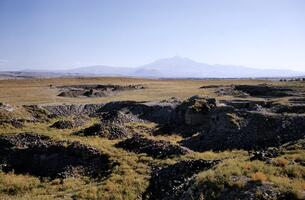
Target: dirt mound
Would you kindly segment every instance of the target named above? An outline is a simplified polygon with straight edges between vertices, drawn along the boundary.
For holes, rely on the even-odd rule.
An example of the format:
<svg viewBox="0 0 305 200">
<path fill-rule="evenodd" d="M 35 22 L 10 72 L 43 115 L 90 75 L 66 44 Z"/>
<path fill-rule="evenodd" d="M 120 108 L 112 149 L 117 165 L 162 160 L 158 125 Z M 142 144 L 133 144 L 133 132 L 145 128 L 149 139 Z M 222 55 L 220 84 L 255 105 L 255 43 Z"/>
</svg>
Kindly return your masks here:
<svg viewBox="0 0 305 200">
<path fill-rule="evenodd" d="M 56 122 L 50 126 L 51 128 L 64 129 L 72 129 L 74 126 L 73 122 L 69 120 L 60 120 Z"/>
<path fill-rule="evenodd" d="M 164 158 L 187 154 L 189 151 L 188 149 L 181 147 L 177 145 L 174 145 L 169 142 L 160 140 L 159 141 L 153 140 L 138 136 L 133 137 L 120 142 L 115 146 L 121 148 L 122 148 L 128 151 L 131 151 L 137 153 L 146 153 L 146 154 L 155 158 Z"/>
<path fill-rule="evenodd" d="M 229 85 L 231 86 L 222 86 L 214 89 L 214 92 L 219 96 L 230 96 L 242 98 L 245 98 L 249 96 L 248 94 L 242 91 L 238 90 L 237 91 L 233 85 Z"/>
<path fill-rule="evenodd" d="M 107 176 L 110 174 L 112 166 L 107 156 L 101 153 L 97 150 L 88 146 L 75 142 L 53 141 L 49 138 L 45 136 L 26 134 L 21 134 L 14 136 L 1 136 L 0 139 L 0 165 L 3 171 L 7 172 L 12 171 L 18 174 L 28 174 L 40 177 L 47 177 L 52 179 L 57 178 L 63 178 L 75 175 L 84 175 L 93 178 L 102 178 Z"/>
<path fill-rule="evenodd" d="M 209 123 L 211 120 L 211 113 L 216 107 L 217 109 L 217 104 L 216 99 L 196 95 L 184 101 L 176 107 L 172 114 L 171 120 L 167 121 L 164 121 L 168 123 L 159 123 L 158 130 L 156 130 L 154 134 L 175 133 L 179 134 L 185 137 L 190 136 L 197 132 L 209 129 Z"/>
<path fill-rule="evenodd" d="M 36 107 L 39 108 L 39 112 L 43 111 L 47 113 L 47 117 L 53 116 L 57 117 L 66 116 L 80 116 L 99 117 L 103 120 L 113 122 L 123 123 L 135 121 L 139 121 L 143 122 L 145 120 L 157 123 L 164 123 L 172 121 L 176 116 L 175 109 L 180 103 L 174 99 L 170 99 L 170 101 L 154 102 L 146 102 L 124 101 L 116 101 L 104 104 L 75 104 L 65 105 L 67 104 L 59 105 L 47 105 Z"/>
<path fill-rule="evenodd" d="M 217 109 L 217 103 L 216 99 L 212 98 L 208 98 L 204 96 L 200 96 L 196 95 L 197 96 L 193 96 L 179 104 L 172 113 L 172 117 L 170 121 L 166 123 L 160 123 L 157 130 L 153 133 L 157 135 L 166 133 L 164 134 L 176 133 L 186 137 L 192 136 L 193 134 L 204 131 L 209 129 L 210 125 L 211 118 L 211 114 L 216 107 Z"/>
<path fill-rule="evenodd" d="M 55 122 L 55 123 L 50 126 L 51 128 L 64 129 L 70 129 L 82 126 L 86 123 L 86 119 L 85 121 L 84 119 L 79 117 L 80 118 L 76 118 L 65 120 L 59 120 Z"/>
<path fill-rule="evenodd" d="M 258 97 L 286 97 L 298 95 L 297 91 L 295 91 L 292 89 L 284 87 L 267 85 L 266 84 L 262 84 L 258 85 L 236 85 L 234 89 L 245 93 L 251 96 Z"/>
<path fill-rule="evenodd" d="M 110 139 L 120 139 L 129 137 L 131 134 L 125 127 L 119 124 L 111 123 L 97 123 L 93 125 L 80 131 L 75 133 L 75 135 L 86 136 L 97 136 L 104 137 Z"/>
<path fill-rule="evenodd" d="M 107 122 L 119 124 L 127 123 L 132 122 L 144 122 L 144 120 L 137 118 L 139 117 L 133 114 L 127 109 L 123 109 L 121 110 L 113 110 L 108 112 L 104 112 L 99 115 L 101 117 L 102 121 Z"/>
<path fill-rule="evenodd" d="M 277 147 L 287 142 L 302 139 L 305 135 L 305 115 L 301 113 L 303 107 L 289 106 L 277 108 L 275 104 L 271 101 L 233 100 L 226 100 L 218 102 L 215 99 L 198 96 L 193 96 L 176 107 L 174 120 L 167 124 L 160 124 L 154 134 L 161 134 L 165 132 L 171 132 L 180 134 L 185 137 L 190 137 L 181 142 L 182 144 L 190 149 L 198 151 L 234 149 L 244 149 L 248 150 L 265 148 L 270 147 Z"/>
<path fill-rule="evenodd" d="M 259 182 L 253 181 L 249 178 L 242 176 L 235 176 L 229 178 L 234 179 L 234 182 L 244 185 L 241 187 L 235 186 L 228 186 L 226 185 L 222 187 L 208 181 L 198 184 L 194 184 L 188 191 L 181 195 L 180 199 L 188 200 L 199 199 L 207 199 L 228 200 L 232 199 L 239 200 L 251 199 L 268 200 L 276 200 L 296 199 L 292 194 L 281 193 L 279 189 L 273 184 L 269 182 Z"/>
<path fill-rule="evenodd" d="M 106 113 L 114 113 L 118 111 L 141 120 L 145 120 L 157 123 L 168 123 L 172 121 L 176 118 L 176 107 L 180 104 L 177 102 L 173 102 L 175 101 L 170 102 L 166 101 L 167 102 L 161 101 L 163 102 L 145 102 L 125 101 L 119 101 L 115 102 L 111 102 L 106 104 L 97 111 L 101 114 Z"/>
<path fill-rule="evenodd" d="M 97 115 L 96 112 L 105 104 L 72 104 L 68 105 L 62 104 L 64 105 L 51 105 L 41 106 L 41 109 L 43 109 L 49 113 L 50 113 L 50 115 L 58 117 L 65 116 L 78 116 L 76 117 L 83 116 L 91 116 L 93 117 Z"/>
<path fill-rule="evenodd" d="M 144 89 L 144 86 L 140 85 L 129 85 L 125 86 L 117 85 L 72 85 L 68 86 L 64 86 L 58 87 L 61 91 L 58 95 L 58 96 L 63 97 L 102 97 L 114 95 L 119 92 L 121 91 L 132 90 Z"/>
<path fill-rule="evenodd" d="M 150 180 L 150 184 L 147 190 L 143 196 L 143 199 L 160 200 L 160 199 L 165 200 L 173 200 L 180 199 L 181 195 L 186 191 L 195 175 L 201 171 L 210 169 L 218 163 L 218 161 L 196 160 L 191 161 L 182 161 L 173 165 L 166 167 L 157 169 L 153 172 Z"/>
<path fill-rule="evenodd" d="M 193 126 L 200 125 L 204 125 L 206 120 L 208 120 L 208 115 L 212 109 L 216 107 L 216 100 L 213 98 L 209 98 L 198 96 L 194 96 L 185 101 L 177 107 L 178 112 L 183 121 L 186 125 Z M 179 119 L 180 118 L 176 119 L 179 120 Z"/>
<path fill-rule="evenodd" d="M 231 113 L 223 112 L 216 113 L 213 118 L 214 120 L 210 122 L 210 129 L 204 133 L 186 139 L 182 142 L 184 146 L 197 151 L 215 150 L 238 149 L 246 149 L 246 150 L 267 148 L 268 147 L 277 147 L 285 143 L 303 138 L 305 135 L 305 115 L 294 115 L 296 114 L 287 115 L 259 112 L 240 111 Z"/>
<path fill-rule="evenodd" d="M 34 121 L 41 122 L 45 122 L 51 120 L 49 119 L 54 117 L 54 115 L 41 107 L 37 105 L 25 105 L 23 106 L 26 111 L 32 116 L 32 120 Z"/>
</svg>

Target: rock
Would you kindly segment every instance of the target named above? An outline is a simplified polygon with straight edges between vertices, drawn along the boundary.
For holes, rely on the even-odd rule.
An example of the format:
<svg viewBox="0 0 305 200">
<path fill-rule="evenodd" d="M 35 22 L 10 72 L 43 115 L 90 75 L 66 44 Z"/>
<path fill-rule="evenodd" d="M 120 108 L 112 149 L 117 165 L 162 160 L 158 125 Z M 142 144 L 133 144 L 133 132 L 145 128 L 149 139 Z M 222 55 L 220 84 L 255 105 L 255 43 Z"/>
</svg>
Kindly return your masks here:
<svg viewBox="0 0 305 200">
<path fill-rule="evenodd" d="M 11 105 L 6 103 L 0 102 L 0 109 L 8 112 L 12 112 L 16 110 L 16 108 L 15 107 Z"/>
<path fill-rule="evenodd" d="M 274 148 L 267 148 L 269 149 L 254 151 L 249 153 L 251 153 L 252 154 L 250 158 L 250 161 L 257 160 L 268 162 L 270 162 L 272 158 L 278 157 L 281 153 L 279 150 L 280 149 Z"/>
<path fill-rule="evenodd" d="M 191 181 L 197 173 L 211 168 L 216 165 L 220 161 L 210 160 L 194 160 L 190 161 L 182 161 L 172 165 L 162 168 L 157 169 L 154 171 L 152 173 L 149 186 L 143 196 L 143 199 L 160 200 L 171 200 L 182 199 L 178 197 L 180 197 L 187 189 L 190 185 Z"/>
<path fill-rule="evenodd" d="M 13 171 L 18 174 L 28 174 L 40 177 L 47 177 L 52 179 L 57 178 L 66 178 L 67 176 L 82 175 L 88 176 L 92 178 L 102 178 L 107 176 L 111 173 L 112 165 L 109 160 L 108 156 L 91 147 L 76 142 L 54 141 L 45 136 L 26 134 L 21 134 L 13 136 L 0 136 L 0 165 L 4 172 L 8 172 Z"/>
<path fill-rule="evenodd" d="M 185 101 L 177 108 L 179 113 L 183 116 L 184 120 L 184 123 L 189 126 L 198 125 L 203 125 L 207 124 L 206 122 L 210 120 L 210 118 L 209 114 L 213 108 L 214 109 L 216 106 L 216 100 L 212 98 L 207 98 L 198 96 L 194 96 Z"/>
<path fill-rule="evenodd" d="M 179 146 L 180 145 L 174 145 L 169 142 L 161 140 L 153 140 L 138 136 L 133 137 L 120 142 L 115 146 L 121 148 L 122 148 L 128 151 L 131 151 L 137 153 L 146 153 L 146 154 L 155 158 L 159 158 L 161 159 L 180 155 L 184 155 L 190 152 L 191 151 L 187 149 Z"/>
</svg>

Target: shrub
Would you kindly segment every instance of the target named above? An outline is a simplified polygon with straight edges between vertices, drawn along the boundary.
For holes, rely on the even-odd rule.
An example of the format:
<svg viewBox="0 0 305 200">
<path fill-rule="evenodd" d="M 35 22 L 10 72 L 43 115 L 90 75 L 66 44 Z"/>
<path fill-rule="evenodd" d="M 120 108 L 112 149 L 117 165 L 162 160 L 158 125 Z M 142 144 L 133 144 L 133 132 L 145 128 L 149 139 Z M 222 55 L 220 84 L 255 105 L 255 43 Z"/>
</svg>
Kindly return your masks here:
<svg viewBox="0 0 305 200">
<path fill-rule="evenodd" d="M 292 166 L 288 166 L 285 170 L 285 172 L 289 177 L 300 178 L 305 178 L 305 167 L 297 165 L 290 165 Z"/>
<path fill-rule="evenodd" d="M 253 174 L 252 175 L 251 177 L 252 181 L 259 182 L 263 182 L 267 180 L 267 176 L 263 173 L 261 172 L 257 172 Z"/>
<path fill-rule="evenodd" d="M 273 160 L 273 164 L 280 167 L 285 167 L 289 164 L 289 160 L 288 160 L 285 158 L 276 158 L 274 159 Z"/>
</svg>

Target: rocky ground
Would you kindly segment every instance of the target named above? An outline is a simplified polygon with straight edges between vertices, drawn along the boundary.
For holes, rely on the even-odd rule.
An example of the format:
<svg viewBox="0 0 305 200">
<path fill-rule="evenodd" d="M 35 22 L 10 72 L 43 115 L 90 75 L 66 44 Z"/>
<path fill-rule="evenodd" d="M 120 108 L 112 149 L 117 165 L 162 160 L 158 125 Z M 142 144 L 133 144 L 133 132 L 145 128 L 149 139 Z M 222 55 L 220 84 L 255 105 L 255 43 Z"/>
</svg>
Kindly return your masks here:
<svg viewBox="0 0 305 200">
<path fill-rule="evenodd" d="M 0 124 L 2 132 L 0 136 L 0 199 L 174 199 L 305 199 L 305 91 L 298 88 L 263 84 L 249 85 L 225 84 L 227 85 L 211 85 L 200 87 L 200 90 L 213 90 L 218 97 L 228 96 L 232 98 L 219 98 L 197 95 L 182 99 L 174 97 L 158 101 L 114 101 L 106 103 L 45 105 L 22 105 L 16 106 L 4 103 L 0 104 Z M 144 89 L 141 85 L 118 86 L 114 85 L 73 85 L 61 87 L 62 96 L 73 97 L 100 97 L 118 91 Z"/>
</svg>

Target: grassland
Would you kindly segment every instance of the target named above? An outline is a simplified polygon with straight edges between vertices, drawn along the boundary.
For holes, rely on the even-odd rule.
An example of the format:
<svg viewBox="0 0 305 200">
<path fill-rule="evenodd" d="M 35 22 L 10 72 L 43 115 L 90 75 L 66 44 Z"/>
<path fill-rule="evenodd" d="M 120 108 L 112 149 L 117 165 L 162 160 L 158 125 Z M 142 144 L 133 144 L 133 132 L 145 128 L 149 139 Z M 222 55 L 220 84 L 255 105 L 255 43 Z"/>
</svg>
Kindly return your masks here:
<svg viewBox="0 0 305 200">
<path fill-rule="evenodd" d="M 31 132 L 48 136 L 56 140 L 61 140 L 78 141 L 96 148 L 110 156 L 112 161 L 119 163 L 107 180 L 102 182 L 95 182 L 86 177 L 77 177 L 65 179 L 63 182 L 59 179 L 52 180 L 42 179 L 27 175 L 17 175 L 13 173 L 6 174 L 0 172 L 0 199 L 69 199 L 73 198 L 80 199 L 116 199 L 120 200 L 127 199 L 141 199 L 141 195 L 147 188 L 150 176 L 150 166 L 155 166 L 167 164 L 172 164 L 178 161 L 193 159 L 228 159 L 247 155 L 246 152 L 240 151 L 221 152 L 215 153 L 216 152 L 193 153 L 188 155 L 165 160 L 159 159 L 153 159 L 145 154 L 141 154 L 131 153 L 124 150 L 116 148 L 115 145 L 119 140 L 110 140 L 98 137 L 81 137 L 71 134 L 79 129 L 61 130 L 50 128 L 50 125 L 59 119 L 55 119 L 47 123 L 28 123 L 25 127 L 20 130 L 9 126 L 1 127 L 1 131 L 0 135 L 13 135 L 22 132 Z M 172 136 L 160 136 L 156 139 L 165 139 L 172 142 L 177 141 L 182 138 Z M 90 126 L 97 119 L 93 119 L 85 126 Z M 142 124 L 131 124 L 136 128 Z M 151 128 L 155 125 L 151 123 Z M 148 137 L 150 133 L 146 133 Z"/>
<path fill-rule="evenodd" d="M 98 137 L 82 137 L 71 134 L 81 128 L 62 130 L 55 129 L 50 127 L 58 118 L 46 123 L 26 123 L 24 128 L 17 129 L 9 125 L 0 126 L 0 135 L 11 135 L 23 132 L 30 132 L 48 136 L 55 140 L 64 140 L 77 141 L 94 147 L 110 156 L 111 160 L 118 163 L 109 178 L 102 182 L 91 180 L 86 177 L 75 177 L 62 180 L 58 179 L 52 180 L 38 178 L 34 176 L 0 172 L 0 199 L 6 200 L 21 199 L 28 200 L 44 199 L 91 199 L 120 200 L 139 199 L 148 186 L 152 166 L 161 166 L 167 164 L 173 164 L 181 160 L 198 159 L 222 159 L 223 163 L 210 170 L 200 173 L 196 180 L 196 186 L 203 184 L 207 181 L 211 182 L 221 188 L 227 185 L 238 187 L 242 187 L 242 183 L 232 180 L 232 176 L 244 176 L 257 181 L 267 181 L 277 186 L 284 191 L 293 193 L 297 198 L 301 198 L 305 188 L 305 166 L 293 164 L 296 159 L 305 161 L 305 150 L 290 151 L 275 159 L 269 164 L 259 161 L 249 161 L 248 151 L 236 150 L 218 152 L 208 151 L 203 153 L 193 152 L 187 155 L 164 159 L 154 159 L 144 154 L 131 153 L 114 146 L 120 140 L 110 140 Z M 123 78 L 59 78 L 54 79 L 12 80 L 0 81 L 0 101 L 14 105 L 35 104 L 90 103 L 99 103 L 124 100 L 145 101 L 156 101 L 176 97 L 184 99 L 194 95 L 204 95 L 220 99 L 233 98 L 231 97 L 219 97 L 211 90 L 198 88 L 205 85 L 255 84 L 265 83 L 277 85 L 287 85 L 304 88 L 304 83 L 285 83 L 262 80 L 155 80 Z M 71 85 L 74 84 L 118 84 L 122 85 L 141 84 L 147 89 L 119 93 L 118 95 L 100 98 L 63 98 L 57 96 L 58 90 L 53 86 Z M 175 143 L 181 140 L 181 136 L 175 135 L 166 136 L 162 135 L 153 138 L 166 140 Z M 140 126 L 146 126 L 150 129 L 154 129 L 156 124 L 129 123 L 129 126 L 136 131 Z M 89 126 L 98 120 L 93 118 L 85 126 Z M 144 136 L 151 137 L 150 133 L 143 131 Z"/>
<path fill-rule="evenodd" d="M 67 78 L 45 79 L 13 80 L 0 80 L 0 102 L 5 102 L 11 104 L 23 105 L 24 104 L 45 104 L 68 103 L 90 103 L 105 102 L 125 100 L 144 101 L 164 100 L 172 97 L 176 97 L 184 99 L 194 95 L 206 95 L 212 97 L 216 94 L 211 90 L 206 90 L 200 89 L 201 86 L 214 85 L 246 84 L 258 84 L 262 83 L 281 84 L 288 84 L 286 83 L 281 83 L 277 81 L 259 80 L 157 80 L 129 78 L 113 78 L 107 77 L 105 78 Z M 69 98 L 57 97 L 58 91 L 55 86 L 72 85 L 76 84 L 116 84 L 120 85 L 139 84 L 143 85 L 146 89 L 144 90 L 126 91 L 114 96 L 98 98 Z M 49 86 L 53 84 L 53 88 Z M 225 99 L 229 97 L 221 97 Z"/>
</svg>

